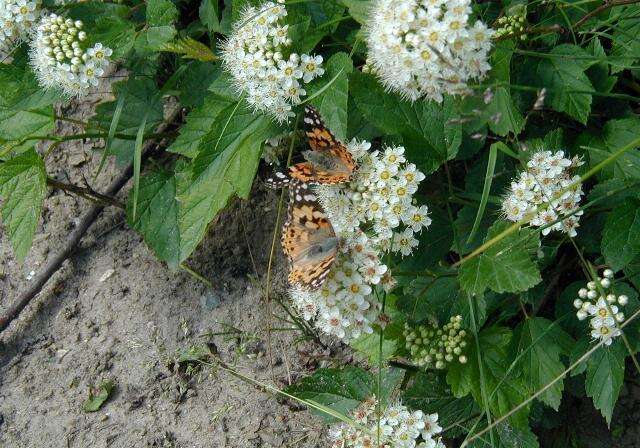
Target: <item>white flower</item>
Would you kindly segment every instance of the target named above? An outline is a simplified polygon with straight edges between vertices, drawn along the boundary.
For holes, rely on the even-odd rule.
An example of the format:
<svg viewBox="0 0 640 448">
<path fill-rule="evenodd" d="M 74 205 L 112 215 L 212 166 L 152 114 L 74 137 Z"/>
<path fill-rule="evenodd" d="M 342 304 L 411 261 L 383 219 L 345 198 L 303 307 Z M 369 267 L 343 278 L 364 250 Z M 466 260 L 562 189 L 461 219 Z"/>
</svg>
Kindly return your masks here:
<svg viewBox="0 0 640 448">
<path fill-rule="evenodd" d="M 608 269 L 603 272 L 603 277 L 597 279 L 597 281 L 589 281 L 586 288 L 581 288 L 578 292 L 579 298 L 574 300 L 574 307 L 578 309 L 576 316 L 581 321 L 590 316 L 589 323 L 591 330 L 590 334 L 594 340 L 601 340 L 607 345 L 611 345 L 613 338 L 622 334 L 617 325 L 625 321 L 625 317 L 623 312 L 619 312 L 619 308 L 614 304 L 617 303 L 621 306 L 625 306 L 628 302 L 627 296 L 623 295 L 617 296 L 606 291 L 612 286 L 611 278 L 613 277 L 613 273 Z M 602 288 L 598 292 L 598 285 Z M 600 293 L 604 291 L 603 295 Z"/>
<path fill-rule="evenodd" d="M 13 0 L 0 0 L 0 58 L 4 59 L 21 42 L 27 38 L 33 27 L 41 12 L 41 1 Z"/>
<path fill-rule="evenodd" d="M 30 62 L 42 87 L 58 89 L 68 96 L 82 96 L 87 94 L 90 87 L 99 85 L 99 80 L 104 74 L 104 69 L 109 63 L 109 58 L 112 54 L 112 50 L 97 42 L 93 48 L 88 48 L 85 42 L 87 34 L 80 30 L 83 26 L 82 22 L 64 18 L 55 14 L 51 14 L 43 17 L 34 31 L 30 47 Z"/>
<path fill-rule="evenodd" d="M 511 221 L 520 221 L 530 214 L 531 218 L 528 224 L 538 227 L 544 227 L 541 234 L 546 235 L 553 231 L 561 231 L 572 237 L 576 236 L 579 223 L 579 216 L 583 214 L 578 208 L 583 194 L 579 180 L 579 176 L 572 176 L 571 170 L 580 163 L 564 157 L 564 151 L 558 151 L 554 154 L 550 151 L 540 151 L 533 154 L 527 164 L 527 170 L 520 173 L 519 177 L 511 183 L 511 188 L 502 205 L 502 211 L 505 218 Z"/>
<path fill-rule="evenodd" d="M 324 75 L 324 70 L 321 66 L 323 59 L 321 55 L 315 56 L 310 56 L 305 54 L 301 56 L 301 67 L 304 73 L 303 78 L 304 82 L 309 82 L 315 78 Z"/>
<path fill-rule="evenodd" d="M 471 0 L 458 0 L 449 2 L 429 0 L 375 0 L 371 17 L 366 28 L 368 49 L 367 62 L 363 70 L 375 73 L 386 87 L 413 101 L 423 97 L 441 102 L 444 94 L 462 94 L 468 91 L 467 82 L 473 79 L 483 79 L 490 67 L 488 57 L 493 31 L 479 20 L 471 27 L 468 22 L 471 11 Z"/>
<path fill-rule="evenodd" d="M 340 423 L 333 425 L 329 428 L 328 435 L 333 447 L 348 448 L 371 448 L 375 447 L 386 448 L 412 448 L 417 447 L 446 448 L 439 437 L 434 439 L 433 435 L 439 433 L 441 429 L 437 423 L 437 414 L 425 415 L 420 409 L 412 412 L 400 402 L 389 405 L 378 414 L 378 401 L 374 398 L 365 401 L 351 413 L 351 418 L 361 426 L 357 428 L 346 423 Z M 427 427 L 440 428 L 431 433 L 422 430 Z M 424 440 L 418 445 L 417 441 L 421 435 Z"/>
<path fill-rule="evenodd" d="M 306 83 L 324 73 L 321 56 L 290 54 L 286 60 L 282 54 L 288 54 L 291 41 L 288 35 L 288 25 L 281 23 L 288 13 L 283 5 L 268 1 L 257 7 L 250 6 L 244 9 L 239 18 L 234 24 L 232 33 L 222 45 L 222 59 L 224 67 L 232 76 L 235 89 L 246 97 L 247 102 L 257 111 L 270 114 L 279 122 L 284 122 L 294 115 L 291 107 L 300 104 L 306 93 L 299 80 Z"/>
<path fill-rule="evenodd" d="M 425 204 L 424 206 L 416 207 L 412 206 L 406 210 L 402 217 L 403 223 L 412 228 L 413 232 L 418 232 L 427 227 L 431 224 L 432 220 L 428 217 L 428 208 Z"/>
<path fill-rule="evenodd" d="M 404 256 L 410 255 L 414 248 L 418 246 L 419 242 L 414 236 L 414 231 L 410 228 L 406 228 L 402 233 L 394 234 L 393 249 L 396 252 L 400 252 Z"/>
</svg>

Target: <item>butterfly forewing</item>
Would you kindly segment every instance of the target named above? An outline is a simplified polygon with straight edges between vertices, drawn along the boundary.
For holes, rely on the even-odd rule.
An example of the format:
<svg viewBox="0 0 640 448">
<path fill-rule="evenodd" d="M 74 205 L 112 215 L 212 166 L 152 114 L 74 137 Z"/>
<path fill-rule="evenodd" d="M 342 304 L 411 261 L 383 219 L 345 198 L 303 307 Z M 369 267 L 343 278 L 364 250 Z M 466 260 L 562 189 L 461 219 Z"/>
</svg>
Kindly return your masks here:
<svg viewBox="0 0 640 448">
<path fill-rule="evenodd" d="M 309 106 L 305 107 L 305 132 L 312 150 L 305 153 L 306 162 L 298 163 L 290 168 L 290 176 L 308 183 L 331 184 L 343 183 L 349 181 L 356 167 L 355 161 L 345 146 L 339 142 L 326 126 L 315 108 Z"/>
</svg>

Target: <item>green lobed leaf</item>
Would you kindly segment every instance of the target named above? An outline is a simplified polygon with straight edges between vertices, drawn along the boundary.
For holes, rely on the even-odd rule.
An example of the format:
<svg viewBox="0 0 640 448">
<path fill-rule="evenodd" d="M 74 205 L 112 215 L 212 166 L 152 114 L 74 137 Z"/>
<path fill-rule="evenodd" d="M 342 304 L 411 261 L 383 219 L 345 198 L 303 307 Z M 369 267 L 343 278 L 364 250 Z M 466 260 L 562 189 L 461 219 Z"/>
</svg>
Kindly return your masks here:
<svg viewBox="0 0 640 448">
<path fill-rule="evenodd" d="M 398 309 L 404 312 L 408 320 L 421 322 L 435 317 L 440 323 L 444 323 L 451 317 L 452 305 L 458 300 L 459 294 L 459 286 L 457 278 L 453 277 L 444 277 L 434 278 L 426 276 L 416 278 L 405 288 L 403 299 L 397 303 Z"/>
<path fill-rule="evenodd" d="M 591 109 L 593 87 L 585 72 L 589 65 L 587 52 L 576 45 L 562 44 L 552 49 L 547 59 L 542 60 L 538 66 L 537 73 L 541 87 L 545 87 L 549 90 L 548 102 L 555 110 L 566 113 L 583 124 L 587 122 Z"/>
<path fill-rule="evenodd" d="M 102 43 L 103 45 L 112 49 L 113 53 L 111 58 L 115 60 L 124 58 L 133 47 L 136 40 L 136 35 L 135 24 L 127 20 L 117 16 L 111 16 L 107 17 L 100 17 L 95 21 L 95 25 L 92 26 L 90 35 L 93 41 Z"/>
<path fill-rule="evenodd" d="M 559 358 L 563 354 L 567 354 L 573 343 L 572 338 L 562 330 L 558 324 L 544 318 L 536 317 L 524 321 L 515 329 L 511 349 L 513 358 L 519 357 L 514 368 L 522 377 L 531 394 L 535 393 L 550 383 L 564 371 L 565 367 Z M 558 381 L 541 395 L 539 399 L 557 411 L 562 398 L 563 381 Z"/>
<path fill-rule="evenodd" d="M 55 92 L 42 90 L 27 64 L 26 56 L 17 56 L 17 60 L 10 64 L 0 64 L 0 145 L 2 145 L 2 154 L 11 150 L 18 152 L 32 148 L 35 140 L 24 140 L 30 137 L 35 136 L 46 135 L 52 132 L 54 128 L 54 115 L 53 104 L 60 99 Z"/>
<path fill-rule="evenodd" d="M 146 242 L 154 251 L 159 258 L 172 266 L 177 266 L 180 261 L 180 247 L 181 241 L 178 226 L 178 204 L 176 200 L 176 179 L 170 172 L 160 171 L 147 174 L 141 177 L 140 182 L 136 216 L 133 220 L 133 196 L 130 196 L 127 208 L 127 221 L 130 226 L 141 234 Z"/>
<path fill-rule="evenodd" d="M 304 378 L 295 384 L 285 389 L 287 393 L 306 400 L 310 400 L 328 407 L 346 416 L 365 400 L 373 396 L 378 396 L 378 376 L 370 373 L 360 368 L 352 366 L 348 366 L 340 369 L 318 369 L 310 376 Z M 380 389 L 382 395 L 381 400 L 384 405 L 402 379 L 404 373 L 399 369 L 384 369 L 381 373 L 382 381 Z M 336 421 L 333 417 L 314 411 L 329 422 Z"/>
<path fill-rule="evenodd" d="M 604 160 L 617 150 L 640 137 L 640 119 L 636 118 L 624 118 L 626 119 L 612 120 L 608 121 L 603 128 L 600 135 L 585 136 L 584 139 L 588 141 L 587 147 L 589 155 L 590 163 L 594 165 Z M 615 178 L 621 180 L 640 180 L 640 151 L 636 150 L 631 150 L 626 152 L 600 173 L 600 177 L 605 178 Z"/>
<path fill-rule="evenodd" d="M 205 101 L 209 87 L 220 75 L 221 69 L 210 62 L 203 62 L 195 60 L 186 63 L 186 69 L 177 81 L 177 88 L 179 92 L 180 103 L 188 108 L 201 106 Z"/>
<path fill-rule="evenodd" d="M 640 7 L 637 5 L 629 5 L 619 9 L 620 19 L 613 28 L 611 60 L 612 64 L 612 72 L 616 73 L 634 65 L 639 58 L 636 56 L 640 54 L 640 42 L 637 37 L 640 32 L 640 22 L 636 19 L 640 13 Z"/>
<path fill-rule="evenodd" d="M 112 151 L 117 157 L 119 163 L 124 164 L 132 162 L 134 153 L 134 139 L 140 126 L 142 117 L 147 116 L 146 133 L 152 132 L 163 121 L 163 106 L 160 92 L 154 82 L 149 79 L 131 79 L 114 84 L 114 91 L 117 98 L 124 97 L 124 104 L 116 132 L 129 135 L 133 138 L 129 140 L 114 138 L 112 147 Z M 96 109 L 96 115 L 93 120 L 104 129 L 109 129 L 117 105 L 117 101 L 99 104 Z"/>
<path fill-rule="evenodd" d="M 350 78 L 350 89 L 355 103 L 365 117 L 374 125 L 387 134 L 400 136 L 407 151 L 408 158 L 427 174 L 433 172 L 445 162 L 455 157 L 461 144 L 462 130 L 461 124 L 455 121 L 458 117 L 457 106 L 449 96 L 441 104 L 431 101 L 419 101 L 412 103 L 401 100 L 398 96 L 386 92 L 374 77 L 355 71 Z"/>
<path fill-rule="evenodd" d="M 338 0 L 349 9 L 349 13 L 353 18 L 355 20 L 361 24 L 366 24 L 368 20 L 371 7 L 372 7 L 372 0 Z"/>
<path fill-rule="evenodd" d="M 457 363 L 450 365 L 446 378 L 455 396 L 461 398 L 471 393 L 475 401 L 484 409 L 480 367 L 481 362 L 485 389 L 491 414 L 496 418 L 502 416 L 511 411 L 527 398 L 526 387 L 521 380 L 513 375 L 506 375 L 509 366 L 508 349 L 512 334 L 508 328 L 494 326 L 481 331 L 478 335 L 479 353 L 474 340 L 468 345 L 467 364 L 461 364 Z M 508 418 L 509 422 L 518 427 L 527 427 L 528 405 Z"/>
<path fill-rule="evenodd" d="M 487 106 L 487 113 L 489 117 L 488 127 L 495 133 L 502 136 L 512 133 L 516 135 L 520 133 L 524 126 L 524 120 L 521 113 L 513 101 L 509 87 L 500 86 L 495 88 L 493 93 L 493 97 Z M 492 70 L 489 76 L 502 83 L 510 83 L 510 67 L 514 46 L 513 41 L 508 41 L 496 48 L 491 57 L 492 63 Z"/>
<path fill-rule="evenodd" d="M 168 147 L 167 151 L 183 155 L 187 157 L 193 158 L 197 156 L 203 140 L 211 130 L 214 124 L 225 110 L 231 105 L 236 103 L 213 92 L 207 92 L 203 103 L 194 109 L 187 115 L 185 123 L 180 129 L 180 134 L 172 144 Z"/>
<path fill-rule="evenodd" d="M 347 136 L 348 99 L 349 81 L 349 75 L 353 70 L 353 63 L 348 54 L 340 52 L 333 55 L 326 63 L 324 75 L 313 83 L 308 86 L 308 95 L 311 97 L 317 92 L 323 89 L 321 94 L 311 100 L 311 103 L 317 107 L 327 126 L 336 136 L 340 140 L 345 141 Z"/>
<path fill-rule="evenodd" d="M 202 23 L 206 26 L 210 33 L 215 33 L 221 31 L 218 8 L 218 0 L 202 0 L 199 9 L 199 16 Z"/>
<path fill-rule="evenodd" d="M 617 207 L 609 213 L 606 221 L 602 238 L 601 249 L 607 263 L 611 268 L 617 271 L 626 267 L 635 258 L 640 254 L 640 200 L 633 198 L 629 198 L 625 203 Z"/>
<path fill-rule="evenodd" d="M 46 182 L 46 173 L 44 163 L 35 150 L 31 149 L 20 155 L 0 163 L 0 194 L 3 200 L 1 211 L 4 226 L 13 247 L 16 258 L 24 259 L 30 247 L 39 221 L 43 203 L 47 193 Z"/>
<path fill-rule="evenodd" d="M 83 412 L 96 412 L 101 408 L 111 395 L 115 387 L 115 382 L 108 380 L 110 381 L 104 381 L 94 390 L 89 390 L 89 396 L 82 406 Z"/>
<path fill-rule="evenodd" d="M 247 198 L 251 188 L 261 153 L 263 142 L 277 134 L 278 130 L 266 117 L 254 114 L 246 104 L 239 102 L 230 105 L 221 112 L 207 135 L 201 140 L 197 155 L 188 167 L 176 174 L 178 182 L 179 226 L 182 243 L 180 260 L 184 260 L 189 256 L 203 237 L 209 223 L 226 205 L 233 196 Z"/>
<path fill-rule="evenodd" d="M 175 5 L 169 0 L 148 0 L 147 3 L 146 16 L 148 25 L 153 27 L 160 26 L 170 26 L 174 24 L 178 18 L 179 14 Z"/>
<path fill-rule="evenodd" d="M 625 365 L 624 360 L 627 353 L 626 349 L 620 340 L 609 346 L 604 345 L 598 348 L 588 359 L 586 365 L 586 372 L 585 389 L 588 396 L 592 398 L 594 405 L 601 413 L 605 418 L 608 424 L 610 424 L 613 410 L 621 389 L 624 378 Z"/>
<path fill-rule="evenodd" d="M 355 340 L 348 344 L 359 354 L 365 357 L 370 365 L 378 365 L 386 362 L 396 354 L 399 344 L 398 338 L 394 336 L 403 333 L 399 323 L 393 322 L 386 327 L 382 341 L 382 350 L 380 350 L 380 328 L 375 329 L 371 334 L 363 334 Z"/>
<path fill-rule="evenodd" d="M 536 263 L 532 259 L 532 254 L 535 254 L 540 244 L 539 235 L 536 230 L 527 228 L 514 232 L 490 247 L 486 251 L 461 265 L 459 271 L 459 279 L 461 287 L 471 295 L 480 295 L 488 288 L 496 292 L 522 292 L 534 286 L 542 280 Z M 485 242 L 508 228 L 512 224 L 498 220 L 489 230 Z"/>
<path fill-rule="evenodd" d="M 453 396 L 450 388 L 446 383 L 443 375 L 439 375 L 434 372 L 418 372 L 412 382 L 402 395 L 403 403 L 414 409 L 419 409 L 426 413 L 438 413 L 438 424 L 444 428 L 452 428 L 444 434 L 448 437 L 454 437 L 465 434 L 457 424 L 471 418 L 478 408 L 471 397 L 457 398 Z"/>
</svg>

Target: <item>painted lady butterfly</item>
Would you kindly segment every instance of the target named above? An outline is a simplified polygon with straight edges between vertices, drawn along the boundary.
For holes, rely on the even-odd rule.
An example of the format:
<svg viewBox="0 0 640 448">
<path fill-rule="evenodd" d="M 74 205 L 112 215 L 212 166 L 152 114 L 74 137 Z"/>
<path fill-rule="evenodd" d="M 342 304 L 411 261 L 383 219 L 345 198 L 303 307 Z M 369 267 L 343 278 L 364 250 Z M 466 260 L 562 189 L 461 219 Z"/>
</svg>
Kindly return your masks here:
<svg viewBox="0 0 640 448">
<path fill-rule="evenodd" d="M 291 285 L 296 285 L 303 289 L 316 289 L 321 286 L 328 274 L 335 260 L 338 251 L 339 241 L 331 224 L 318 202 L 317 196 L 309 187 L 308 183 L 295 179 L 290 179 L 290 198 L 287 219 L 283 227 L 282 238 L 282 247 L 290 262 L 291 269 L 288 280 Z"/>
<path fill-rule="evenodd" d="M 338 141 L 335 137 L 326 127 L 317 110 L 310 106 L 306 106 L 304 119 L 305 125 L 305 131 L 311 149 L 303 152 L 306 161 L 294 165 L 289 168 L 289 177 L 281 173 L 276 173 L 276 178 L 267 179 L 267 183 L 273 188 L 281 187 L 287 184 L 289 179 L 296 179 L 306 183 L 329 184 L 336 184 L 348 182 L 357 166 L 350 153 L 344 145 Z"/>
</svg>

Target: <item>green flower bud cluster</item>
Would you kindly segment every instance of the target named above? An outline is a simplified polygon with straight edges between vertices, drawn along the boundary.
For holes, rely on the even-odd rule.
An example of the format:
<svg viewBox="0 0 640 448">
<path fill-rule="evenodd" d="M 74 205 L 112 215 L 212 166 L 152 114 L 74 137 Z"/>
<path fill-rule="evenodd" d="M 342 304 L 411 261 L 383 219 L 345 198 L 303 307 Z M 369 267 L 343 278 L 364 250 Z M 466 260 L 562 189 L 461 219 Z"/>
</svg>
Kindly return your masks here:
<svg viewBox="0 0 640 448">
<path fill-rule="evenodd" d="M 456 362 L 464 364 L 468 361 L 465 354 L 467 343 L 467 332 L 461 328 L 462 317 L 458 315 L 452 317 L 448 323 L 441 327 L 434 324 L 425 324 L 415 327 L 405 324 L 404 333 L 406 348 L 410 353 L 410 360 L 420 367 L 440 369 L 444 369 L 449 364 Z"/>
<path fill-rule="evenodd" d="M 495 37 L 499 38 L 503 36 L 517 34 L 515 35 L 519 35 L 520 40 L 527 40 L 527 34 L 520 34 L 525 30 L 525 26 L 526 18 L 525 14 L 517 14 L 513 15 L 500 17 L 497 21 L 498 26 L 495 33 Z"/>
</svg>

